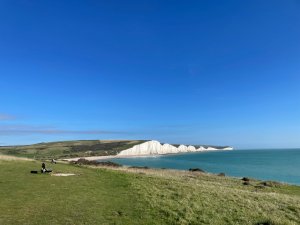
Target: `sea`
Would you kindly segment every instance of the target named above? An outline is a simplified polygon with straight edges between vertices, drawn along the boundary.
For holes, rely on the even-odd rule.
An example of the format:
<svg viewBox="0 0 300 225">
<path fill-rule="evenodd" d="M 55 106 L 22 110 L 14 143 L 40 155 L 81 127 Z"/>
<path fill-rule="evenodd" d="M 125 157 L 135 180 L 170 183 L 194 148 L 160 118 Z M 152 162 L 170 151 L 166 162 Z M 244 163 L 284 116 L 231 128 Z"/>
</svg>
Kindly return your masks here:
<svg viewBox="0 0 300 225">
<path fill-rule="evenodd" d="M 221 151 L 211 151 L 176 154 L 143 157 L 127 158 L 118 158 L 110 159 L 110 161 L 129 166 L 144 166 L 154 168 L 163 168 L 170 169 L 187 170 L 190 168 L 200 168 L 210 173 L 224 173 L 229 176 L 240 177 L 249 177 L 264 180 L 280 181 L 286 183 L 300 185 L 300 149 L 257 149 L 253 150 L 243 150 Z"/>
</svg>

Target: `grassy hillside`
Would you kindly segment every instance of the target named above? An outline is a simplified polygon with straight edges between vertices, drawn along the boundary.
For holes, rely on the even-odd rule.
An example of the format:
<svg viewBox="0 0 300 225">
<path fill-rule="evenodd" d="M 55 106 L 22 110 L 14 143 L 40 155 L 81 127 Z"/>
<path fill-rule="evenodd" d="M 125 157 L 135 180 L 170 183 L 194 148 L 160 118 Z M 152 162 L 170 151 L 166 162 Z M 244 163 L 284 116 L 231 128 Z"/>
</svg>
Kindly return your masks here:
<svg viewBox="0 0 300 225">
<path fill-rule="evenodd" d="M 76 157 L 99 156 L 111 155 L 115 155 L 121 151 L 130 148 L 135 145 L 142 143 L 146 141 L 140 140 L 80 140 L 78 141 L 66 141 L 58 142 L 40 143 L 31 145 L 17 146 L 8 146 L 0 147 L 0 154 L 2 154 L 40 159 L 63 158 Z"/>
<path fill-rule="evenodd" d="M 51 165 L 54 172 L 74 173 L 76 176 L 64 177 L 57 177 L 46 174 L 29 174 L 30 169 L 40 169 L 40 162 L 34 161 L 9 161 L 0 159 L 0 224 L 112 224 L 195 224 L 210 224 L 214 225 L 235 224 L 299 224 L 300 218 L 300 187 L 279 184 L 264 186 L 258 181 L 250 181 L 250 185 L 243 185 L 243 181 L 236 179 L 205 174 L 196 172 L 146 169 L 131 169 L 125 168 L 115 169 L 91 168 L 75 165 L 63 164 Z"/>
</svg>

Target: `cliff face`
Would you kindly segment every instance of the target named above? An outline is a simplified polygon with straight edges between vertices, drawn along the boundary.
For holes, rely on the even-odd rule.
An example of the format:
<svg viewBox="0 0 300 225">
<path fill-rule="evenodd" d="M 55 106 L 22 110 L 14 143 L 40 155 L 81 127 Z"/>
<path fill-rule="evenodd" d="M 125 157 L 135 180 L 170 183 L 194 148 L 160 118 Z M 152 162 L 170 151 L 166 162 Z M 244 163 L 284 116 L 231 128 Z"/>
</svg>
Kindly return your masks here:
<svg viewBox="0 0 300 225">
<path fill-rule="evenodd" d="M 167 154 L 171 154 L 189 152 L 207 151 L 218 150 L 233 150 L 233 148 L 232 147 L 228 147 L 220 149 L 215 148 L 211 147 L 206 147 L 200 146 L 201 147 L 197 148 L 194 146 L 188 145 L 190 146 L 181 145 L 178 147 L 168 144 L 163 144 L 163 146 L 160 142 L 156 141 L 149 141 L 141 144 L 136 145 L 126 150 L 121 151 L 118 155 L 121 156 L 143 155 L 148 155 Z"/>
</svg>

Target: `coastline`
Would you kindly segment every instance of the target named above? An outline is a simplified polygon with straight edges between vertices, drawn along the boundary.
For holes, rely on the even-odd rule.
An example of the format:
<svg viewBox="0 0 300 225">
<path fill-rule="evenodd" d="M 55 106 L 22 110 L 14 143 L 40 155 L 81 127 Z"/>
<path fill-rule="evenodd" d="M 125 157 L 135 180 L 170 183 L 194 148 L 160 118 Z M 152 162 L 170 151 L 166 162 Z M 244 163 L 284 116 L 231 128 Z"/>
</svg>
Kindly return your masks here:
<svg viewBox="0 0 300 225">
<path fill-rule="evenodd" d="M 198 152 L 179 153 L 173 154 L 154 155 L 108 156 L 100 156 L 88 158 L 89 160 L 110 161 L 125 165 L 142 166 L 140 167 L 146 166 L 150 168 L 166 168 L 182 170 L 187 170 L 190 168 L 199 168 L 211 173 L 217 174 L 224 172 L 226 176 L 237 177 L 250 177 L 263 180 L 271 180 L 300 186 L 299 162 L 300 158 L 300 149 L 285 149 L 273 151 L 263 151 L 259 149 L 246 151 L 240 150 L 227 152 L 220 151 L 216 152 L 212 151 Z M 78 160 L 75 158 L 69 160 L 71 161 Z M 173 157 L 176 163 L 172 164 Z"/>
<path fill-rule="evenodd" d="M 59 160 L 71 162 L 74 161 L 76 161 L 83 158 L 90 161 L 96 160 L 107 159 L 116 158 L 116 155 L 111 155 L 107 156 L 95 156 L 83 157 L 69 158 L 63 159 L 59 159 Z"/>
<path fill-rule="evenodd" d="M 123 156 L 116 155 L 100 156 L 96 156 L 82 157 L 70 158 L 64 159 L 60 159 L 63 161 L 67 161 L 71 162 L 72 161 L 76 161 L 83 158 L 90 161 L 101 160 L 111 159 L 118 158 L 131 158 L 148 157 L 157 157 L 165 155 L 171 155 L 169 154 L 158 154 L 154 155 L 131 155 L 127 156 L 121 155 Z"/>
<path fill-rule="evenodd" d="M 169 155 L 173 155 L 189 153 L 214 152 L 221 151 L 219 152 L 228 151 L 232 151 L 234 150 L 224 149 L 218 149 L 216 150 L 208 150 L 185 152 L 172 153 L 158 154 L 148 154 L 130 155 L 117 155 L 99 156 L 95 156 L 81 157 L 71 158 L 61 159 L 62 161 L 66 161 L 70 162 L 72 161 L 76 161 L 82 158 L 83 158 L 90 161 L 98 160 L 102 160 L 118 158 L 131 158 L 156 157 L 164 156 Z"/>
<path fill-rule="evenodd" d="M 164 168 L 137 166 L 124 165 L 120 164 L 120 167 L 118 167 L 107 165 L 102 165 L 101 163 L 99 164 L 90 165 L 86 164 L 88 167 L 96 169 L 97 168 L 101 168 L 111 170 L 127 172 L 132 173 L 141 173 L 150 175 L 161 176 L 169 176 L 169 175 L 182 177 L 187 176 L 192 177 L 194 176 L 219 177 L 226 179 L 232 179 L 236 181 L 245 181 L 244 186 L 253 185 L 253 183 L 257 183 L 261 184 L 266 187 L 271 187 L 268 185 L 276 186 L 280 185 L 284 185 L 300 187 L 300 184 L 273 179 L 265 179 L 256 177 L 248 176 L 242 176 L 244 175 L 239 176 L 229 175 L 222 172 L 217 173 L 208 171 L 201 171 L 201 168 L 193 168 L 197 170 L 184 169 Z M 117 157 L 120 158 L 122 157 Z"/>
</svg>

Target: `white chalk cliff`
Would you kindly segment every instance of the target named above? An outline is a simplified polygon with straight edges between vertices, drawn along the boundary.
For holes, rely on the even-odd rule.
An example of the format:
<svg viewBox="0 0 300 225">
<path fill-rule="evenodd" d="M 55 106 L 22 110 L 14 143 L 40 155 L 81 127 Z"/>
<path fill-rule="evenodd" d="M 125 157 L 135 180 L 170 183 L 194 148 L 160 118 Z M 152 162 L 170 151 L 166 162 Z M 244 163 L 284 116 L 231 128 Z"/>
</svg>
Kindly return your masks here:
<svg viewBox="0 0 300 225">
<path fill-rule="evenodd" d="M 231 147 L 220 148 L 206 147 L 201 146 L 197 149 L 196 147 L 191 145 L 187 146 L 185 145 L 181 145 L 178 147 L 168 144 L 161 144 L 160 142 L 152 140 L 153 141 L 148 141 L 138 145 L 136 145 L 129 149 L 121 151 L 118 155 L 119 156 L 127 156 L 148 155 L 169 154 L 171 154 L 189 152 L 209 151 L 216 150 L 233 150 L 233 148 Z"/>
</svg>

